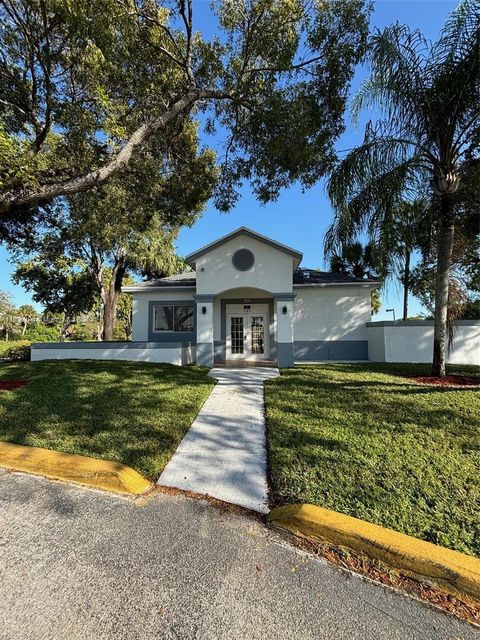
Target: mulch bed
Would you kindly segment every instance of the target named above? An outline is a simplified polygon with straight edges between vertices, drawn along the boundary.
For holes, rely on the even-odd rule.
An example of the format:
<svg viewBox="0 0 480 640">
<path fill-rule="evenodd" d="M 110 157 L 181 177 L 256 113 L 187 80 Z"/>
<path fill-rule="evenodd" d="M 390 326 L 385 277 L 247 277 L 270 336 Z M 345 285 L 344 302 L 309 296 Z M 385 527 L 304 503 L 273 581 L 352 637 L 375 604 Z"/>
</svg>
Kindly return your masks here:
<svg viewBox="0 0 480 640">
<path fill-rule="evenodd" d="M 448 375 L 444 377 L 422 376 L 412 374 L 401 376 L 420 384 L 452 387 L 473 387 L 480 386 L 480 376 L 474 376 Z"/>
<path fill-rule="evenodd" d="M 8 391 L 23 387 L 30 383 L 28 382 L 30 381 L 21 379 L 22 380 L 16 380 L 0 381 L 0 391 Z"/>
</svg>

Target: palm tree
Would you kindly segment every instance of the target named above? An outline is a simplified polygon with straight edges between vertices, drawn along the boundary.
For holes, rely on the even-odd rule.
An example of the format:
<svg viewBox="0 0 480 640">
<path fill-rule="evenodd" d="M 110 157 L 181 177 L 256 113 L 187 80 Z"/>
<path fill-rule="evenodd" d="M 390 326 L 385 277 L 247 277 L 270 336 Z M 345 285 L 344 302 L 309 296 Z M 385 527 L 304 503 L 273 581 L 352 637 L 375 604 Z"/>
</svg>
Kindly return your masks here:
<svg viewBox="0 0 480 640">
<path fill-rule="evenodd" d="M 342 243 L 339 253 L 333 253 L 330 258 L 330 271 L 334 273 L 339 273 L 354 276 L 360 278 L 368 278 L 377 279 L 378 275 L 376 271 L 375 250 L 373 246 L 369 244 L 363 246 L 359 241 Z"/>
<path fill-rule="evenodd" d="M 370 221 L 369 230 L 370 240 L 365 249 L 370 251 L 377 278 L 384 282 L 390 277 L 394 277 L 402 281 L 403 289 L 403 320 L 408 319 L 408 298 L 410 290 L 411 259 L 414 250 L 423 247 L 429 239 L 431 222 L 430 205 L 426 200 L 419 196 L 414 199 L 402 199 L 391 207 L 386 207 L 376 213 Z M 359 231 L 354 227 L 349 230 L 348 225 L 344 226 L 345 216 L 341 214 L 336 216 L 325 237 L 325 252 L 330 258 L 332 271 L 335 264 L 343 253 L 345 247 L 354 247 L 361 244 L 353 241 Z"/>
<path fill-rule="evenodd" d="M 393 219 L 396 202 L 418 183 L 428 187 L 432 194 L 438 194 L 439 207 L 435 213 L 438 237 L 434 341 L 432 375 L 445 375 L 445 353 L 449 276 L 456 219 L 454 197 L 461 183 L 461 166 L 466 157 L 477 156 L 480 149 L 480 5 L 477 0 L 464 0 L 450 16 L 436 43 L 432 45 L 418 30 L 412 31 L 408 26 L 396 24 L 373 34 L 370 39 L 369 57 L 372 75 L 362 85 L 353 103 L 353 112 L 355 117 L 366 107 L 379 108 L 384 116 L 375 125 L 367 124 L 363 143 L 351 151 L 337 166 L 329 180 L 328 191 L 338 219 L 335 223 L 350 231 L 377 228 L 378 217 L 382 215 L 388 230 Z"/>
<path fill-rule="evenodd" d="M 410 291 L 411 267 L 412 255 L 415 249 L 420 249 L 430 237 L 431 221 L 431 210 L 430 203 L 425 199 L 419 196 L 414 199 L 404 199 L 395 205 L 389 224 L 381 225 L 376 237 L 377 250 L 383 264 L 382 269 L 384 277 L 393 276 L 401 280 L 403 287 L 403 312 L 402 317 L 403 321 L 408 320 L 408 299 Z"/>
</svg>

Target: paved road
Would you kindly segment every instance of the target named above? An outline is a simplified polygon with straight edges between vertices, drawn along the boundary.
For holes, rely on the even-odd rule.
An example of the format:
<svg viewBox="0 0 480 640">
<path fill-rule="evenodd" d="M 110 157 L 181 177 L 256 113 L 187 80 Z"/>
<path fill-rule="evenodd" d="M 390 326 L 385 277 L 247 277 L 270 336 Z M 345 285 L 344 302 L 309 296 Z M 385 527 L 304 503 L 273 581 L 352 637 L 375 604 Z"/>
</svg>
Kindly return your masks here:
<svg viewBox="0 0 480 640">
<path fill-rule="evenodd" d="M 218 382 L 173 456 L 160 476 L 158 484 L 205 494 L 264 513 L 268 513 L 267 466 L 264 405 L 264 381 L 280 376 L 278 368 L 248 367 L 244 368 L 213 368 L 208 374 Z"/>
<path fill-rule="evenodd" d="M 119 497 L 20 474 L 0 473 L 0 639 L 5 640 L 130 640 L 189 639 L 216 640 L 325 639 L 372 640 L 421 639 L 478 640 L 478 632 L 470 626 L 328 565 L 285 544 L 282 537 L 251 518 L 225 513 L 204 502 L 158 494 L 143 506 Z"/>
</svg>

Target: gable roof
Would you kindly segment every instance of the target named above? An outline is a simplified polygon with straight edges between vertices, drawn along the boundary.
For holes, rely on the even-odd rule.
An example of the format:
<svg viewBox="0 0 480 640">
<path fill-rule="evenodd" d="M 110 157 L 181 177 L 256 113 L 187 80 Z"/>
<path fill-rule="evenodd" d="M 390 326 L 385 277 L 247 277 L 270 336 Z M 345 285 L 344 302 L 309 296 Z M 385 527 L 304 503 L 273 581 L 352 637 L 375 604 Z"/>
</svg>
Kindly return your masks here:
<svg viewBox="0 0 480 640">
<path fill-rule="evenodd" d="M 271 246 L 276 249 L 290 255 L 294 258 L 294 268 L 297 268 L 303 257 L 302 253 L 288 246 L 273 240 L 246 227 L 242 226 L 232 232 L 201 248 L 185 257 L 185 261 L 193 267 L 197 259 L 219 246 L 220 246 L 228 241 L 241 235 L 245 235 L 260 241 Z"/>
</svg>

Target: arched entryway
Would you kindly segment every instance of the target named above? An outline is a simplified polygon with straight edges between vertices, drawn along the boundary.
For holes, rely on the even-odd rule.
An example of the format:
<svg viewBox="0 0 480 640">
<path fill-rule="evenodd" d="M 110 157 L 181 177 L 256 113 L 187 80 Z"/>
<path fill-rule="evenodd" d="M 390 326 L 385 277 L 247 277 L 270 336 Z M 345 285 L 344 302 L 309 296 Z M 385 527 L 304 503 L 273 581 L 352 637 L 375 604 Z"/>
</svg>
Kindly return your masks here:
<svg viewBox="0 0 480 640">
<path fill-rule="evenodd" d="M 229 289 L 218 295 L 217 312 L 220 311 L 220 340 L 216 340 L 216 362 L 220 363 L 243 364 L 241 363 L 262 364 L 276 361 L 275 319 L 274 298 L 271 292 L 254 288 Z"/>
<path fill-rule="evenodd" d="M 273 364 L 281 366 L 291 366 L 293 362 L 293 293 L 275 293 L 262 289 L 250 287 L 228 289 L 214 294 L 205 294 L 196 296 L 197 306 L 197 364 L 204 364 Z"/>
</svg>

